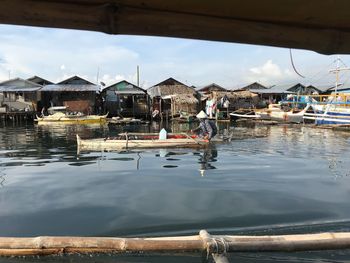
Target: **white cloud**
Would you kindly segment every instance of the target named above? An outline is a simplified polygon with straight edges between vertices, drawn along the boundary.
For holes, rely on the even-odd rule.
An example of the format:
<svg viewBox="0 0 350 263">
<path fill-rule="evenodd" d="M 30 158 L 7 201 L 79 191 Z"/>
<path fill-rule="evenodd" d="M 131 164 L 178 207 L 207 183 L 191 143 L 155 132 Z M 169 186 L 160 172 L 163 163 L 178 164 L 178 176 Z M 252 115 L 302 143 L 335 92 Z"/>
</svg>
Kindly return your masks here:
<svg viewBox="0 0 350 263">
<path fill-rule="evenodd" d="M 31 28 L 25 33 L 16 27 L 10 37 L 5 34 L 1 34 L 1 28 L 5 26 L 0 26 L 0 57 L 2 61 L 6 61 L 6 68 L 11 68 L 11 76 L 15 73 L 17 77 L 27 78 L 34 75 L 38 75 L 51 80 L 61 80 L 68 76 L 78 75 L 86 78 L 91 81 L 96 81 L 97 71 L 100 67 L 100 74 L 107 74 L 111 76 L 125 72 L 132 72 L 139 58 L 138 53 L 121 45 L 116 45 L 110 37 L 108 41 L 96 41 L 96 36 L 99 33 L 87 32 L 81 32 L 66 30 L 39 29 Z M 7 74 L 4 65 L 0 65 L 0 78 Z M 46 30 L 46 36 L 40 36 L 41 30 Z"/>
<path fill-rule="evenodd" d="M 282 74 L 280 69 L 278 65 L 273 63 L 272 60 L 268 60 L 266 63 L 259 67 L 254 67 L 250 69 L 251 72 L 256 75 L 266 77 L 280 77 Z"/>
<path fill-rule="evenodd" d="M 124 79 L 136 84 L 136 66 L 140 64 L 140 86 L 149 87 L 169 77 L 173 77 L 184 83 L 197 86 L 210 84 L 214 82 L 228 88 L 237 87 L 250 82 L 259 81 L 266 85 L 271 85 L 289 81 L 301 82 L 300 77 L 292 70 L 286 49 L 278 48 L 206 41 L 178 39 L 171 38 L 132 36 L 116 36 L 93 32 L 70 30 L 25 27 L 0 25 L 0 79 L 8 79 L 8 71 L 11 70 L 11 77 L 19 77 L 26 78 L 34 75 L 38 75 L 52 81 L 58 81 L 76 74 L 96 83 L 97 77 L 108 85 Z M 309 73 L 312 68 L 319 69 L 321 64 L 329 64 L 330 58 L 323 55 L 324 62 L 320 63 L 321 55 L 304 51 L 297 51 L 294 55 L 302 74 L 306 76 L 315 75 Z"/>
<path fill-rule="evenodd" d="M 292 72 L 288 69 L 281 69 L 281 67 L 277 64 L 273 63 L 272 59 L 268 59 L 263 65 L 256 67 L 254 67 L 250 68 L 246 78 L 245 79 L 246 82 L 253 82 L 257 81 L 262 83 L 268 86 L 283 82 L 290 81 L 295 77 Z"/>
</svg>

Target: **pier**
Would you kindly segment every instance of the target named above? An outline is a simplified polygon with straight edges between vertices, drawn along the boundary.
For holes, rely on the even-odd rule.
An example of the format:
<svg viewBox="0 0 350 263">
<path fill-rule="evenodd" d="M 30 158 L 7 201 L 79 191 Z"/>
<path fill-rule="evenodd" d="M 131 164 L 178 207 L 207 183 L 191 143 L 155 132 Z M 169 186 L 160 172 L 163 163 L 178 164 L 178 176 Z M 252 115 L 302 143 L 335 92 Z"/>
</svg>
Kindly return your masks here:
<svg viewBox="0 0 350 263">
<path fill-rule="evenodd" d="M 35 118 L 36 114 L 36 112 L 32 111 L 21 111 L 19 112 L 1 112 L 0 115 L 0 119 L 4 122 L 22 123 L 23 122 L 29 121 L 33 122 Z"/>
</svg>

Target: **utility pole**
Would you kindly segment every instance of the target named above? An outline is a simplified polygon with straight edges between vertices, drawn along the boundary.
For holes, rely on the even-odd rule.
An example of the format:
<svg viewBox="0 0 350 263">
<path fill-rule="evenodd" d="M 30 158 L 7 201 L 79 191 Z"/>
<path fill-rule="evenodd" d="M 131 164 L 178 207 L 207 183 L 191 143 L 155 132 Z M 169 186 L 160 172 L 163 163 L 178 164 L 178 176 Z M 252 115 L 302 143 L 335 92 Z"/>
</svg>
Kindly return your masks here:
<svg viewBox="0 0 350 263">
<path fill-rule="evenodd" d="M 140 84 L 139 81 L 139 65 L 137 65 L 137 84 L 138 88 Z"/>
<path fill-rule="evenodd" d="M 98 66 L 97 71 L 96 82 L 98 86 L 99 83 L 99 72 L 100 70 Z"/>
</svg>

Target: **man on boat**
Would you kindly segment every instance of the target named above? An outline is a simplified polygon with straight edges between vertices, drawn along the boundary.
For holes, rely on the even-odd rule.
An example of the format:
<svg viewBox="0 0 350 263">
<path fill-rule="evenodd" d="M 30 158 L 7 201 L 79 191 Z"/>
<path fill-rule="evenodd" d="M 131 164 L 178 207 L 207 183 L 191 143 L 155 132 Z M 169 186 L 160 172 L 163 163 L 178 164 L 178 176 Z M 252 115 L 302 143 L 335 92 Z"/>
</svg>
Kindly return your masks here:
<svg viewBox="0 0 350 263">
<path fill-rule="evenodd" d="M 211 120 L 209 120 L 207 115 L 203 110 L 196 115 L 196 116 L 200 121 L 200 123 L 198 127 L 192 130 L 191 131 L 191 132 L 195 132 L 199 131 L 199 136 L 205 139 L 210 140 L 217 134 L 217 128 L 215 123 Z"/>
</svg>

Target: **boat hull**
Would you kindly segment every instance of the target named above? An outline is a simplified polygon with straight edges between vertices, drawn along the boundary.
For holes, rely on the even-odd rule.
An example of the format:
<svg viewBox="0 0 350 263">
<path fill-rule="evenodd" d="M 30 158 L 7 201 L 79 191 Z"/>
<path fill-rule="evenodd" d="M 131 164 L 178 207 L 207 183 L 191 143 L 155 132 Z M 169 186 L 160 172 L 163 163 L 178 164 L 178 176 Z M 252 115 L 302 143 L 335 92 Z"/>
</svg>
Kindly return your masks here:
<svg viewBox="0 0 350 263">
<path fill-rule="evenodd" d="M 106 139 L 102 138 L 94 139 L 81 139 L 77 134 L 77 142 L 78 152 L 85 151 L 116 151 L 128 149 L 147 148 L 191 148 L 204 147 L 208 145 L 209 141 L 204 139 L 194 138 L 188 136 L 184 138 L 172 138 L 168 139 L 160 140 L 155 137 L 146 139 Z"/>
<path fill-rule="evenodd" d="M 327 125 L 346 124 L 350 124 L 350 108 L 346 107 L 343 107 L 335 105 L 312 105 L 312 107 L 315 113 L 309 113 L 305 114 L 304 119 L 314 120 L 316 125 Z"/>
<path fill-rule="evenodd" d="M 75 124 L 73 123 L 80 124 L 98 123 L 102 123 L 107 122 L 107 115 L 100 116 L 94 115 L 91 115 L 87 116 L 82 116 L 64 117 L 56 118 L 49 116 L 41 117 L 37 117 L 35 121 L 39 123 L 37 124 L 54 123 L 60 123 Z"/>
</svg>

